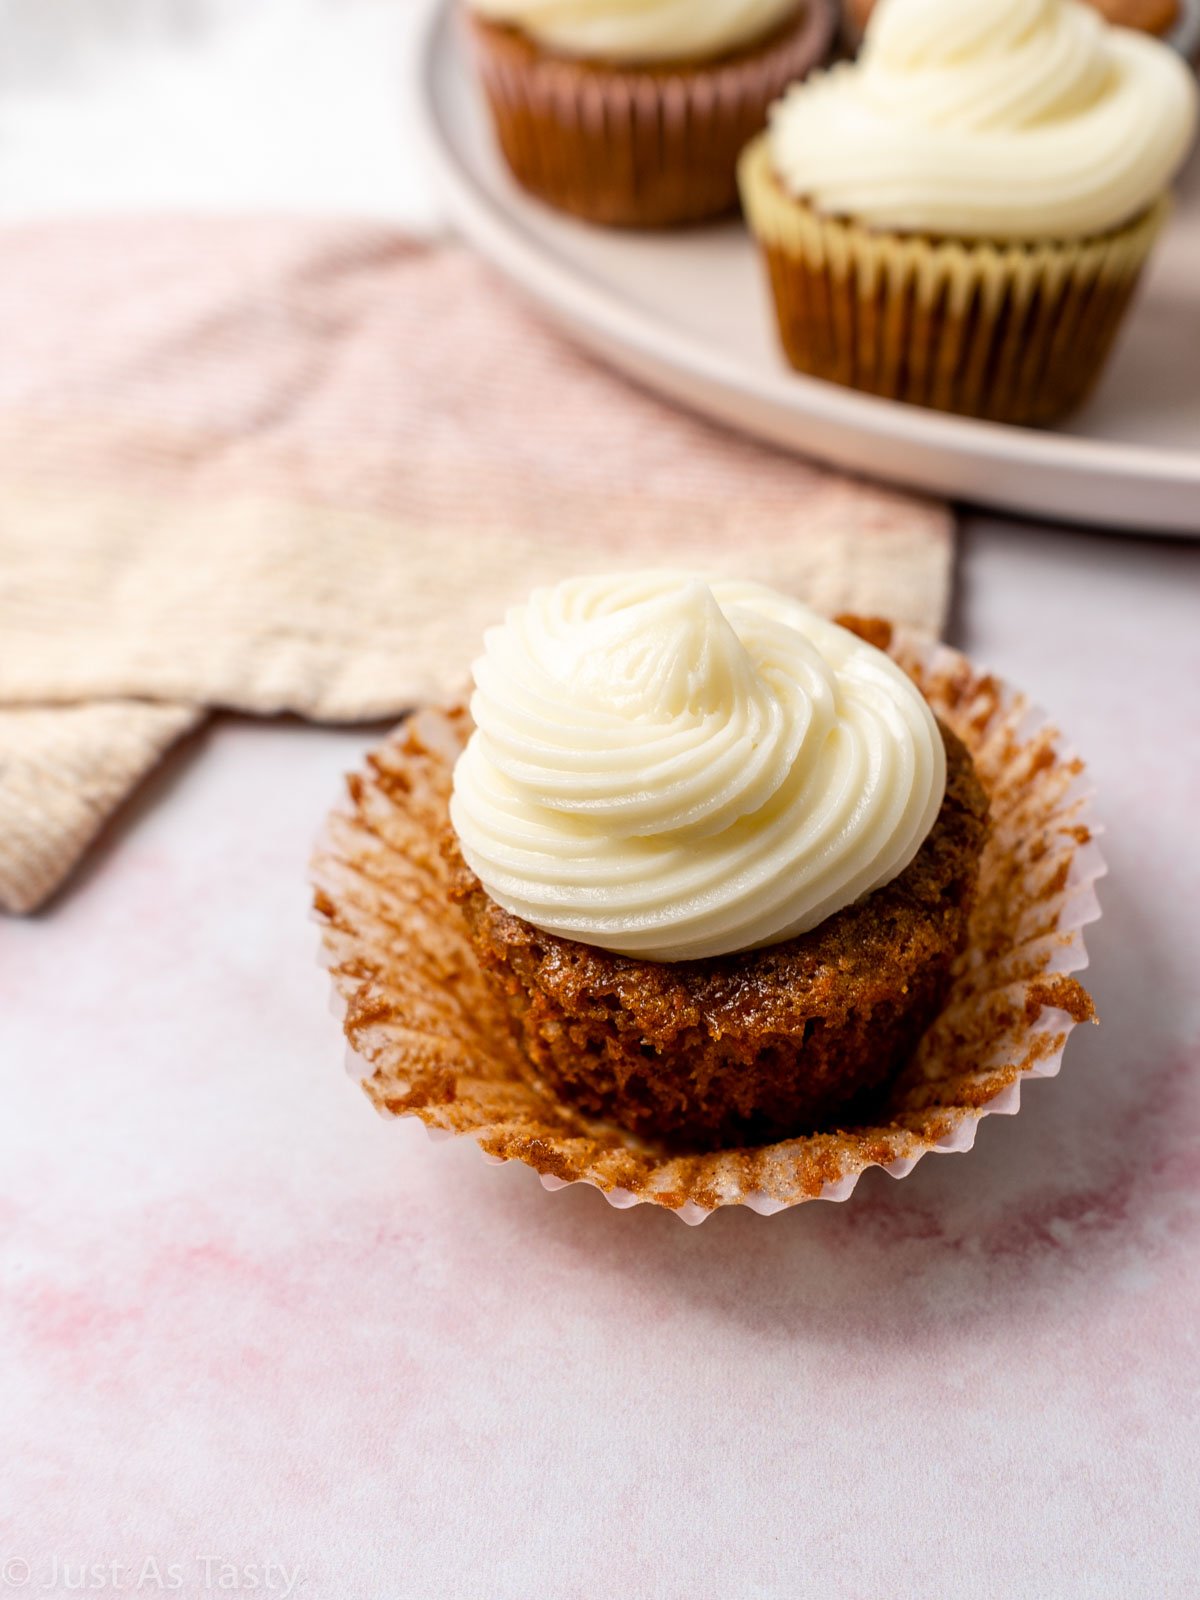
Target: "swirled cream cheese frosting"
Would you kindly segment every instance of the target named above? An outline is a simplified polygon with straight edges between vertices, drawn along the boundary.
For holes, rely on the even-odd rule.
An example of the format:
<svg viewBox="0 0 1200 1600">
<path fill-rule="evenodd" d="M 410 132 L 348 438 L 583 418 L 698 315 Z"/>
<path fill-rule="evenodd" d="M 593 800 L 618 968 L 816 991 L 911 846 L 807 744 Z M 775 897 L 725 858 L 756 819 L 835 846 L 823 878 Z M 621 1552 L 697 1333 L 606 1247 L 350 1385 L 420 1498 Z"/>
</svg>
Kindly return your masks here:
<svg viewBox="0 0 1200 1600">
<path fill-rule="evenodd" d="M 945 750 L 935 719 L 917 688 L 888 656 L 794 600 L 754 583 L 654 572 L 577 579 L 536 591 L 486 635 L 470 706 L 476 727 L 454 771 L 451 818 L 464 857 L 494 902 L 539 928 L 619 953 L 662 962 L 716 956 L 768 945 L 801 934 L 898 875 L 913 859 L 937 817 L 945 791 Z"/>
<path fill-rule="evenodd" d="M 872 16 L 860 58 L 796 85 L 772 111 L 769 136 L 772 166 L 787 191 L 822 212 L 888 230 L 1003 241 L 1068 240 L 1106 232 L 1136 217 L 1166 189 L 1186 156 L 1195 133 L 1197 92 L 1194 76 L 1173 51 L 1148 36 L 1107 25 L 1093 8 L 1071 0 L 883 0 Z"/>
<path fill-rule="evenodd" d="M 550 50 L 572 56 L 632 64 L 706 59 L 754 42 L 766 36 L 798 8 L 798 0 L 468 0 L 474 11 L 492 20 L 514 25 Z"/>
</svg>

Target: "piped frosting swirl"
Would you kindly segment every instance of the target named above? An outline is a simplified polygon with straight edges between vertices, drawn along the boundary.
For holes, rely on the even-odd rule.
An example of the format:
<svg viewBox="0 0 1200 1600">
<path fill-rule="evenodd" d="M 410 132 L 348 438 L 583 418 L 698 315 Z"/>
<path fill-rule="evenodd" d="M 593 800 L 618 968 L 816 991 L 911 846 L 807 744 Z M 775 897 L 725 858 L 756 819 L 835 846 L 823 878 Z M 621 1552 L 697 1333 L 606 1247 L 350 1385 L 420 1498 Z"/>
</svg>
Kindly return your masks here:
<svg viewBox="0 0 1200 1600">
<path fill-rule="evenodd" d="M 797 602 L 757 584 L 660 572 L 576 579 L 536 592 L 487 635 L 470 707 L 477 727 L 455 769 L 451 816 L 465 859 L 496 903 L 535 926 L 613 951 L 664 962 L 707 957 L 768 945 L 802 933 L 898 875 L 911 861 L 935 821 L 945 789 L 945 750 L 936 723 L 920 692 L 888 656 Z"/>
<path fill-rule="evenodd" d="M 1005 242 L 1081 238 L 1108 231 L 1136 217 L 1165 190 L 1186 156 L 1195 132 L 1197 93 L 1194 77 L 1174 52 L 1148 36 L 1107 25 L 1094 9 L 1072 0 L 883 0 L 872 16 L 860 58 L 796 85 L 773 110 L 769 137 L 773 168 L 787 190 L 820 211 L 883 229 Z"/>
<path fill-rule="evenodd" d="M 475 11 L 488 18 L 515 26 L 552 51 L 570 56 L 629 64 L 702 60 L 754 43 L 798 11 L 798 0 L 468 0 Z"/>
</svg>

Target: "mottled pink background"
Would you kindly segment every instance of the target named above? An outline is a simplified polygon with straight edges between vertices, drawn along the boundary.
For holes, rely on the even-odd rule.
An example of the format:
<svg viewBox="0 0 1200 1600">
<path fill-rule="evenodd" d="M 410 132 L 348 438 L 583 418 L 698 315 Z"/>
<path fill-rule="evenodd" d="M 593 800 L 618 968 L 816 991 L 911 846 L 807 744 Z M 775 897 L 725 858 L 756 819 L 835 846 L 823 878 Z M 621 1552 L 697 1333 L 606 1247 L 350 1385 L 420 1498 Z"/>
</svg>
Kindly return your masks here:
<svg viewBox="0 0 1200 1600">
<path fill-rule="evenodd" d="M 974 1154 L 927 1160 L 902 1184 L 873 1172 L 846 1207 L 815 1205 L 768 1220 L 724 1212 L 694 1231 L 659 1211 L 614 1212 L 586 1189 L 547 1195 L 523 1168 L 489 1169 L 468 1145 L 430 1145 L 415 1123 L 385 1124 L 347 1078 L 306 911 L 305 856 L 323 811 L 373 735 L 225 720 L 178 753 L 65 898 L 35 921 L 0 921 L 0 1059 L 3 1063 L 0 1552 L 24 1558 L 45 1593 L 58 1561 L 181 1564 L 184 1595 L 206 1594 L 200 1557 L 300 1567 L 309 1598 L 795 1596 L 1192 1596 L 1200 1557 L 1197 1332 L 1200 1307 L 1200 867 L 1195 685 L 1200 679 L 1200 549 L 976 522 L 967 538 L 955 640 L 1038 694 L 1091 759 L 1109 832 L 1104 920 L 1089 934 L 1102 1027 L 1076 1033 L 1059 1080 L 1027 1087 L 1020 1117 L 986 1122 Z"/>
</svg>

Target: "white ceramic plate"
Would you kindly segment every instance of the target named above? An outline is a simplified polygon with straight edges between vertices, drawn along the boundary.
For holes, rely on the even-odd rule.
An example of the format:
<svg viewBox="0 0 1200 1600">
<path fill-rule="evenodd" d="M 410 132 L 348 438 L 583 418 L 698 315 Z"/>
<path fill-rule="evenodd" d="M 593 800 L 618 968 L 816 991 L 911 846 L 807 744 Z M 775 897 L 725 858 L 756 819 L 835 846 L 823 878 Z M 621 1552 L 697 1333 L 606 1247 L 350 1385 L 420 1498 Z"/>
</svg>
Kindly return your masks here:
<svg viewBox="0 0 1200 1600">
<path fill-rule="evenodd" d="M 666 395 L 761 438 L 854 470 L 963 500 L 1046 517 L 1145 532 L 1171 531 L 1200 538 L 1200 160 L 1192 162 L 1167 236 L 1159 248 L 1102 386 L 1088 406 L 1061 431 L 1040 431 L 974 422 L 863 395 L 791 372 L 778 351 L 766 287 L 753 246 L 739 223 L 667 234 L 606 231 L 565 219 L 524 195 L 510 179 L 495 151 L 455 20 L 455 0 L 434 3 L 419 58 L 420 100 L 428 150 L 451 220 L 469 241 L 589 348 Z"/>
</svg>

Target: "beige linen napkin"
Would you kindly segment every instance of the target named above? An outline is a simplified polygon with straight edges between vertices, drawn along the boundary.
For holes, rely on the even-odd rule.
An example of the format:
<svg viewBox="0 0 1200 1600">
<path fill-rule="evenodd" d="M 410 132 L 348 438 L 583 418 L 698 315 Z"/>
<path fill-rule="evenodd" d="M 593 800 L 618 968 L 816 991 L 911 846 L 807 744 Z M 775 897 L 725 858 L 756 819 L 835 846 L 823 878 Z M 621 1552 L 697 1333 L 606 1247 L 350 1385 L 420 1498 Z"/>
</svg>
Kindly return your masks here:
<svg viewBox="0 0 1200 1600">
<path fill-rule="evenodd" d="M 741 572 L 795 591 L 824 609 L 882 613 L 936 630 L 946 609 L 952 546 L 946 508 L 849 480 L 751 443 L 665 405 L 569 346 L 462 249 L 414 243 L 384 230 L 292 221 L 157 220 L 43 225 L 8 232 L 0 257 L 0 766 L 0 907 L 28 911 L 52 894 L 112 810 L 178 736 L 212 706 L 344 722 L 393 715 L 461 684 L 485 626 L 533 585 L 581 569 L 662 562 Z"/>
</svg>

